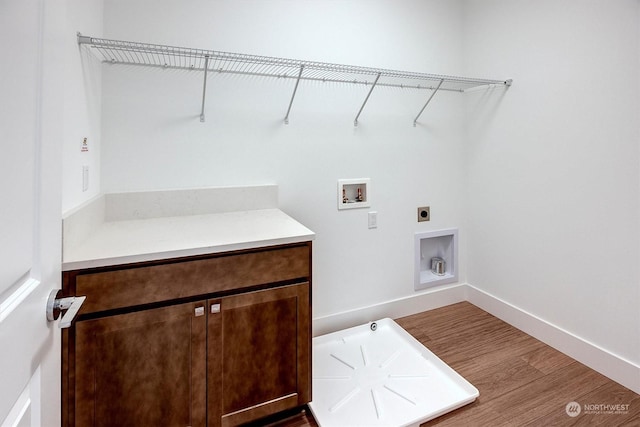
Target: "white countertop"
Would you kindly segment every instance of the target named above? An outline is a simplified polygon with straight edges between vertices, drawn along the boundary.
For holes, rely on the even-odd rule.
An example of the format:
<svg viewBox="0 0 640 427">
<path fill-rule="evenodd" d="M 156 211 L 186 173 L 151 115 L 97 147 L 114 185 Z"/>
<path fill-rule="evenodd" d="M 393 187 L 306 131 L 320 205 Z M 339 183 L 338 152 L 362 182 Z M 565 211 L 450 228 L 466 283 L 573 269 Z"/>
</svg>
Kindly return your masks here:
<svg viewBox="0 0 640 427">
<path fill-rule="evenodd" d="M 315 236 L 313 232 L 278 209 L 260 209 L 234 212 L 103 222 L 83 241 L 70 247 L 66 245 L 63 255 L 63 271 L 123 264 L 221 252 L 301 242 L 313 240 Z"/>
</svg>

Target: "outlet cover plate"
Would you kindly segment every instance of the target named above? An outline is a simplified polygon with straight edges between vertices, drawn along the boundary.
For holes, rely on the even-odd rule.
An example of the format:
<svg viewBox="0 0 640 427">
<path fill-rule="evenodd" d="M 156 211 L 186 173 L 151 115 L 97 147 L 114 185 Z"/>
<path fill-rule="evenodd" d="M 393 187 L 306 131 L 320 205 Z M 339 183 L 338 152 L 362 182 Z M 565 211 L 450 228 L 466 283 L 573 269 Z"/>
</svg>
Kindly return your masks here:
<svg viewBox="0 0 640 427">
<path fill-rule="evenodd" d="M 424 207 L 418 207 L 417 210 L 417 218 L 418 222 L 421 222 L 430 221 L 430 209 L 429 205 Z"/>
</svg>

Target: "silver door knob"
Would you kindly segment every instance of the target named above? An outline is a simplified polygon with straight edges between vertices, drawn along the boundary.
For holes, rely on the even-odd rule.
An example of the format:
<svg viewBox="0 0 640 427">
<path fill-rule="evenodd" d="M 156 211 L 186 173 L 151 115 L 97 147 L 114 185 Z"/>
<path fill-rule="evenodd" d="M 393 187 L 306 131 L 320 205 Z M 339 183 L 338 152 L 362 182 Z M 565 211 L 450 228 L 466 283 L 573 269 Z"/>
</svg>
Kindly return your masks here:
<svg viewBox="0 0 640 427">
<path fill-rule="evenodd" d="M 65 311 L 59 325 L 60 328 L 69 328 L 76 315 L 86 298 L 87 296 L 58 298 L 62 292 L 60 289 L 55 289 L 50 292 L 47 303 L 46 313 L 48 321 L 54 321 L 58 319 L 63 311 Z"/>
</svg>

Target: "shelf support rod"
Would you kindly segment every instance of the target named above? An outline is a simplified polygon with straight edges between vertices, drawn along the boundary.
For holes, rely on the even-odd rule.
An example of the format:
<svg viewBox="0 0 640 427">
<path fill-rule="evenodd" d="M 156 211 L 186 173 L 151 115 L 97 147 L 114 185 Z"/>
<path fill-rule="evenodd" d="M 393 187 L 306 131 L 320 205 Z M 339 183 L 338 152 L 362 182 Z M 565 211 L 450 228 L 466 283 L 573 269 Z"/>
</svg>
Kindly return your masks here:
<svg viewBox="0 0 640 427">
<path fill-rule="evenodd" d="M 366 104 L 380 77 L 381 73 L 378 73 L 360 109 L 355 119 L 354 120 L 354 126 L 357 127 L 358 125 L 358 119 L 364 108 Z"/>
<path fill-rule="evenodd" d="M 438 91 L 442 85 L 445 79 L 441 79 L 438 85 L 432 93 L 418 114 L 415 118 L 413 122 L 413 126 L 416 127 L 417 121 L 427 106 Z"/>
<path fill-rule="evenodd" d="M 209 55 L 205 55 L 204 74 L 203 91 L 202 98 L 202 102 L 200 118 L 200 122 L 205 122 L 205 117 L 204 113 L 205 107 L 206 87 L 207 81 L 207 75 L 210 56 Z"/>
<path fill-rule="evenodd" d="M 289 116 L 290 112 L 297 90 L 299 82 L 301 78 L 302 72 L 303 74 L 304 65 L 301 65 L 291 98 L 290 101 L 285 118 L 284 119 L 284 124 L 289 124 Z"/>
</svg>

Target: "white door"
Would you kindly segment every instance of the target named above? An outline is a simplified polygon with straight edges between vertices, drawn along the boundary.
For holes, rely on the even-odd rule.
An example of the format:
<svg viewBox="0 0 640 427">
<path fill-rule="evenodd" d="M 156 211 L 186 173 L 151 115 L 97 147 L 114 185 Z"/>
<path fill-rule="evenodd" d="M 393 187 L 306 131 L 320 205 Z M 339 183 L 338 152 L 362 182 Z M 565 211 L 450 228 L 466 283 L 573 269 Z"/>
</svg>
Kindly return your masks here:
<svg viewBox="0 0 640 427">
<path fill-rule="evenodd" d="M 60 334 L 57 323 L 47 323 L 45 311 L 46 301 L 51 289 L 61 287 L 61 190 L 62 100 L 60 52 L 61 48 L 60 34 L 64 24 L 64 5 L 62 0 L 0 0 L 0 426 L 60 426 Z"/>
</svg>

